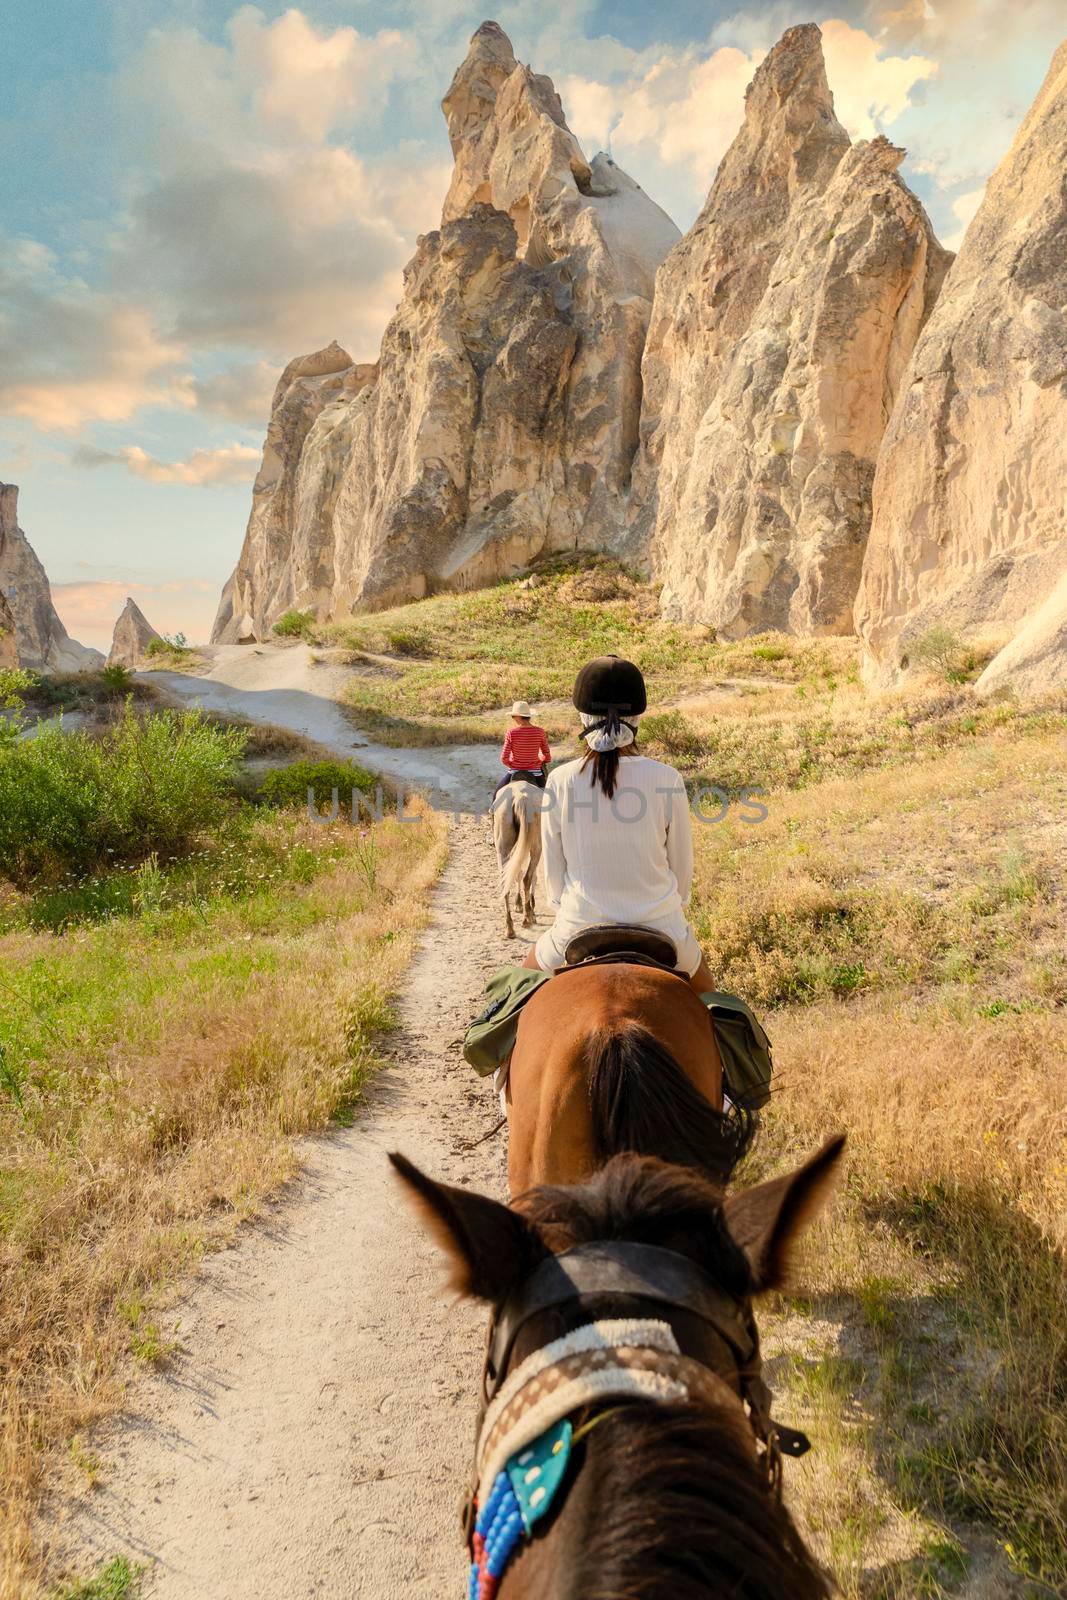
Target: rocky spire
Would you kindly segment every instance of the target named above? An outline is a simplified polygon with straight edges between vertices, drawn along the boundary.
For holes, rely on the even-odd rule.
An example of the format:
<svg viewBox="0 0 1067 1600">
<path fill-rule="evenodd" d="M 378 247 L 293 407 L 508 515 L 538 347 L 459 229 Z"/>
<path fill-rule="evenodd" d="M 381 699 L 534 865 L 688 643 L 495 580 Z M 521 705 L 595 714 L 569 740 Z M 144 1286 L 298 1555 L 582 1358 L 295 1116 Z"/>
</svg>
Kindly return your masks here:
<svg viewBox="0 0 1067 1600">
<path fill-rule="evenodd" d="M 163 640 L 161 636 L 149 622 L 132 597 L 127 597 L 124 608 L 116 622 L 110 651 L 106 664 L 136 668 L 146 656 L 149 645 L 155 640 Z"/>
<path fill-rule="evenodd" d="M 642 448 L 634 472 L 633 507 L 669 615 L 713 625 L 729 637 L 773 627 L 801 633 L 848 632 L 869 520 L 874 459 L 899 377 L 950 258 L 938 246 L 922 207 L 896 174 L 903 153 L 881 139 L 852 147 L 833 110 L 817 26 L 790 28 L 761 64 L 747 92 L 743 125 L 720 165 L 702 214 L 660 270 L 643 366 Z"/>
<path fill-rule="evenodd" d="M 901 381 L 899 397 L 883 442 L 874 485 L 874 514 L 855 619 L 865 647 L 865 676 L 875 684 L 890 684 L 908 669 L 911 645 L 936 626 L 1004 648 L 978 681 L 981 692 L 1017 683 L 1029 694 L 1067 684 L 1067 626 L 1063 576 L 1067 569 L 1067 455 L 1067 189 L 1067 42 L 1057 51 L 1038 97 L 989 185 Z"/>
<path fill-rule="evenodd" d="M 403 299 L 385 332 L 373 379 L 312 400 L 304 376 L 279 386 L 241 560 L 223 595 L 213 637 L 225 640 L 262 636 L 289 606 L 344 616 L 355 606 L 413 599 L 434 588 L 466 586 L 514 573 L 545 550 L 613 547 L 624 528 L 625 493 L 638 434 L 641 356 L 656 270 L 679 234 L 669 218 L 605 156 L 589 164 L 568 126 L 552 81 L 516 62 L 509 40 L 494 22 L 479 28 L 443 102 L 456 164 L 440 230 L 423 235 L 405 274 Z"/>
<path fill-rule="evenodd" d="M 18 487 L 12 484 L 0 484 L 0 591 L 5 599 L 7 613 L 13 621 L 19 666 L 48 672 L 74 672 L 93 669 L 103 663 L 103 654 L 71 640 L 54 608 L 48 579 L 43 567 L 18 523 Z M 7 625 L 0 616 L 0 627 Z"/>
</svg>

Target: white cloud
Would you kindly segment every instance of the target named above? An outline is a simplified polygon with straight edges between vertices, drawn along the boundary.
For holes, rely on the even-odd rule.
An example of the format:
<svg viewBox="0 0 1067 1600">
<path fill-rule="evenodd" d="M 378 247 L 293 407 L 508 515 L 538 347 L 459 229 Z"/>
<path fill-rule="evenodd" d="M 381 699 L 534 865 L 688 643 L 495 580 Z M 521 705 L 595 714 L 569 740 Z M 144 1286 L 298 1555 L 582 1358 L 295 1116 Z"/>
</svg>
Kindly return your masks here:
<svg viewBox="0 0 1067 1600">
<path fill-rule="evenodd" d="M 401 31 L 385 30 L 373 37 L 362 36 L 353 26 L 339 27 L 331 33 L 319 32 L 300 10 L 290 9 L 270 23 L 257 8 L 248 4 L 238 11 L 229 24 L 235 74 L 240 82 L 253 85 L 252 100 L 263 123 L 309 143 L 323 141 L 332 128 L 349 125 L 368 105 L 380 105 L 383 89 L 410 56 L 410 46 Z"/>
<path fill-rule="evenodd" d="M 92 468 L 108 465 L 124 465 L 132 475 L 156 484 L 178 484 L 186 486 L 203 486 L 244 484 L 252 480 L 262 452 L 250 446 L 236 443 L 228 446 L 194 450 L 185 460 L 165 462 L 150 455 L 140 446 L 130 444 L 112 452 L 83 445 L 71 454 L 75 465 Z"/>
<path fill-rule="evenodd" d="M 277 364 L 262 359 L 256 362 L 233 363 L 213 376 L 193 379 L 191 385 L 192 399 L 197 408 L 248 426 L 264 427 L 269 412 L 274 390 L 281 371 Z"/>
<path fill-rule="evenodd" d="M 269 402 L 263 370 L 337 339 L 359 359 L 374 359 L 418 233 L 435 223 L 450 170 L 418 140 L 399 141 L 387 156 L 368 163 L 332 133 L 381 116 L 390 83 L 421 66 L 410 36 L 391 29 L 365 36 L 350 26 L 321 29 L 295 8 L 270 21 L 248 5 L 231 19 L 226 43 L 216 44 L 189 26 L 154 30 L 116 83 L 129 145 L 125 207 L 81 270 L 93 281 L 63 275 L 49 252 L 27 240 L 16 255 L 0 251 L 0 286 L 6 309 L 0 324 L 0 409 L 49 431 L 130 418 L 146 406 L 205 407 L 250 421 L 254 395 Z M 194 367 L 204 353 L 231 355 L 235 379 L 197 381 Z"/>
<path fill-rule="evenodd" d="M 82 280 L 62 274 L 52 253 L 33 240 L 0 240 L 0 410 L 48 430 L 74 430 L 89 420 L 123 421 L 147 404 L 187 404 L 180 369 L 185 353 L 179 342 L 160 334 L 146 305 L 92 288 Z"/>
<path fill-rule="evenodd" d="M 738 16 L 716 27 L 713 37 L 719 39 L 729 31 L 745 41 L 745 49 L 734 44 L 660 52 L 651 60 L 647 51 L 632 73 L 614 82 L 573 74 L 563 80 L 562 97 L 576 135 L 589 149 L 605 144 L 610 134 L 612 152 L 623 167 L 634 171 L 655 199 L 669 197 L 684 223 L 706 194 L 718 164 L 742 123 L 746 88 L 786 19 Z M 838 18 L 822 22 L 823 48 L 838 115 L 854 139 L 870 137 L 909 108 L 913 89 L 937 73 L 937 62 L 924 57 L 886 55 L 879 38 Z"/>
<path fill-rule="evenodd" d="M 952 211 L 959 225 L 956 231 L 946 237 L 943 241 L 947 249 L 958 252 L 968 226 L 976 213 L 985 195 L 985 185 L 956 197 L 952 203 Z"/>
<path fill-rule="evenodd" d="M 893 122 L 909 107 L 916 86 L 936 76 L 939 70 L 937 61 L 918 55 L 904 56 L 883 54 L 883 42 L 839 19 L 829 19 L 821 24 L 827 73 L 834 96 L 836 114 L 853 139 L 870 139 Z"/>
</svg>

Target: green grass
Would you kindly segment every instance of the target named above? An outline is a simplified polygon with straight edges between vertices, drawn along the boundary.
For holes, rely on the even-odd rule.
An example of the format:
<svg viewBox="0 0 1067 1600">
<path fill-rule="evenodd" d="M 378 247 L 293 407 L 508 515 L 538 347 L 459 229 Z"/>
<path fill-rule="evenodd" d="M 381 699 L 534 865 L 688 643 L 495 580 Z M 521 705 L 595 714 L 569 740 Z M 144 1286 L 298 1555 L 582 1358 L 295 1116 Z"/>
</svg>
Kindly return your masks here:
<svg viewBox="0 0 1067 1600">
<path fill-rule="evenodd" d="M 317 641 L 345 647 L 356 670 L 347 699 L 357 723 L 376 738 L 399 745 L 499 738 L 499 712 L 518 696 L 536 703 L 569 701 L 577 669 L 592 656 L 613 652 L 631 656 L 644 670 L 653 702 L 723 677 L 800 680 L 812 674 L 849 668 L 854 647 L 837 640 L 807 641 L 783 638 L 720 643 L 707 630 L 665 622 L 659 615 L 656 592 L 613 564 L 599 557 L 570 568 L 557 562 L 528 577 L 470 593 L 444 595 L 317 629 Z M 574 713 L 564 706 L 552 706 L 546 721 L 556 734 L 573 727 Z"/>
<path fill-rule="evenodd" d="M 144 1567 L 131 1564 L 125 1557 L 117 1557 L 109 1561 L 94 1577 L 65 1585 L 54 1591 L 51 1600 L 134 1600 L 140 1591 Z"/>
<path fill-rule="evenodd" d="M 826 693 L 838 760 L 801 772 L 788 694 L 811 705 L 813 689 L 781 691 L 729 714 L 750 718 L 751 747 L 786 756 L 765 797 L 767 820 L 745 827 L 735 806 L 718 826 L 696 828 L 696 925 L 720 983 L 758 1003 L 775 1047 L 776 1082 L 752 1172 L 782 1171 L 837 1126 L 848 1130 L 848 1176 L 800 1283 L 807 1294 L 761 1324 L 772 1352 L 780 1316 L 788 1333 L 786 1376 L 776 1386 L 782 1417 L 800 1421 L 816 1442 L 809 1465 L 788 1471 L 792 1501 L 852 1600 L 940 1600 L 961 1590 L 975 1558 L 991 1569 L 988 1591 L 1050 1596 L 1067 1584 L 1067 1331 L 1064 1326 L 1067 1105 L 1063 1072 L 1067 986 L 1063 863 L 1057 823 L 1067 796 L 1063 708 L 1025 712 L 970 704 L 963 689 L 867 707 L 842 687 Z M 695 737 L 712 722 L 711 712 L 665 726 L 680 763 L 700 764 Z"/>
<path fill-rule="evenodd" d="M 293 1136 L 332 1120 L 350 1121 L 394 1016 L 393 999 L 425 914 L 425 896 L 443 858 L 442 820 L 426 810 L 418 827 L 384 820 L 322 827 L 297 808 L 252 807 L 232 798 L 190 849 L 94 873 L 0 888 L 0 1323 L 0 1430 L 5 1460 L 0 1492 L 0 1569 L 30 1583 L 40 1564 L 32 1542 L 33 1510 L 44 1464 L 63 1454 L 91 1479 L 99 1467 L 81 1442 L 88 1425 L 115 1402 L 123 1361 L 160 1366 L 172 1352 L 159 1311 L 172 1281 L 294 1171 Z M 70 1594 L 132 1594 L 133 1575 L 112 1564 Z"/>
<path fill-rule="evenodd" d="M 330 806 L 333 795 L 337 796 L 339 806 L 349 808 L 355 798 L 372 796 L 375 788 L 374 775 L 358 765 L 334 760 L 312 761 L 304 760 L 291 763 L 268 774 L 259 787 L 258 794 L 266 803 L 281 806 L 307 806 L 309 792 L 314 795 L 316 807 Z"/>
<path fill-rule="evenodd" d="M 284 638 L 299 638 L 306 639 L 312 637 L 315 631 L 315 617 L 312 611 L 294 610 L 286 611 L 273 625 L 272 631 L 276 636 Z"/>
<path fill-rule="evenodd" d="M 72 872 L 84 875 L 112 860 L 139 862 L 155 852 L 174 852 L 188 847 L 195 835 L 215 822 L 232 791 L 245 739 L 239 731 L 212 728 L 198 711 L 151 713 L 141 719 L 129 706 L 101 735 L 48 728 L 0 752 L 0 875 L 20 884 Z"/>
</svg>

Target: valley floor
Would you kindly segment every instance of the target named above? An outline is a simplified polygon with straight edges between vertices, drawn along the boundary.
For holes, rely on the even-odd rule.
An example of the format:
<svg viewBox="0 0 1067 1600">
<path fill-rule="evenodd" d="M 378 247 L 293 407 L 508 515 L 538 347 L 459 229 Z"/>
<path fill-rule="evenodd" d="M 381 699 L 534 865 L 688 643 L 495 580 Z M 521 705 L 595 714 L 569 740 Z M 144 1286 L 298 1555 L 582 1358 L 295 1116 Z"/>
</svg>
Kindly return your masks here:
<svg viewBox="0 0 1067 1600">
<path fill-rule="evenodd" d="M 658 698 L 641 735 L 647 748 L 680 766 L 694 789 L 715 789 L 713 822 L 696 828 L 695 922 L 715 971 L 763 1013 L 775 1045 L 777 1089 L 743 1182 L 785 1168 L 839 1126 L 849 1133 L 849 1173 L 831 1217 L 819 1228 L 800 1292 L 766 1307 L 761 1321 L 780 1415 L 812 1434 L 812 1455 L 787 1467 L 788 1494 L 806 1530 L 852 1600 L 1045 1600 L 1067 1581 L 1064 1270 L 1067 1133 L 1067 946 L 1064 925 L 1067 706 L 978 705 L 960 674 L 879 703 L 862 694 L 848 641 L 689 641 L 649 625 L 645 643 Z M 492 855 L 478 822 L 451 825 L 451 857 L 413 966 L 402 976 L 418 912 L 405 889 L 402 948 L 382 945 L 383 886 L 430 882 L 437 845 L 388 865 L 406 829 L 384 823 L 380 874 L 352 829 L 353 865 L 309 891 L 320 917 L 331 892 L 364 878 L 370 966 L 389 951 L 388 984 L 400 992 L 400 1028 L 385 1045 L 389 1063 L 348 1111 L 352 1126 L 297 1147 L 306 1170 L 229 1250 L 208 1258 L 186 1299 L 173 1303 L 164 1273 L 131 1315 L 133 1351 L 163 1361 L 160 1374 L 136 1379 L 119 1420 L 91 1433 L 70 1407 L 63 1494 L 50 1502 L 51 1570 L 104 1575 L 57 1590 L 68 1600 L 121 1600 L 142 1581 L 149 1595 L 366 1593 L 450 1593 L 463 1568 L 454 1514 L 472 1427 L 479 1316 L 439 1301 L 434 1260 L 384 1186 L 384 1150 L 397 1144 L 441 1174 L 500 1191 L 504 1136 L 464 1151 L 495 1120 L 492 1096 L 462 1064 L 457 1044 L 488 971 L 510 953 L 497 936 Z M 235 652 L 156 681 L 173 697 L 202 697 L 217 710 L 282 723 L 403 780 L 416 759 L 452 779 L 454 798 L 477 809 L 493 774 L 500 699 L 522 680 L 507 608 L 515 604 L 565 665 L 589 650 L 586 596 L 517 586 L 360 621 L 361 638 Z M 385 713 L 352 703 L 352 667 L 336 651 L 378 654 L 364 683 L 392 681 L 413 745 L 369 742 Z M 625 648 L 635 597 L 601 601 L 596 648 Z M 46 934 L 6 935 L 26 995 Z M 424 702 L 450 683 L 463 712 L 435 748 L 440 712 Z M 321 1126 L 332 1113 L 326 1094 L 287 1129 Z M 274 908 L 237 915 L 255 945 Z M 742 789 L 763 788 L 763 821 L 739 804 Z M 243 1213 L 236 1175 L 223 1186 L 227 1215 Z M 266 1168 L 249 1188 L 246 1211 L 272 1186 Z M 283 928 L 295 936 L 306 913 L 294 899 Z M 566 736 L 564 690 L 558 700 L 553 733 Z M 291 1174 L 296 1159 L 290 1146 L 272 1182 Z"/>
</svg>

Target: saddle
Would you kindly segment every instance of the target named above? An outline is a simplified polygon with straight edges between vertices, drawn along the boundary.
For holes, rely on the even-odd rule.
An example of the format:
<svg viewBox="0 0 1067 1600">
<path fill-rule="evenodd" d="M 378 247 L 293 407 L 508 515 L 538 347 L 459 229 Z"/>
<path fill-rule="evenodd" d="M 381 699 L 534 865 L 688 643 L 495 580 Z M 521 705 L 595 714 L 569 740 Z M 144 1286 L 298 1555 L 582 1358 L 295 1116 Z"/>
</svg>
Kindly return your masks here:
<svg viewBox="0 0 1067 1600">
<path fill-rule="evenodd" d="M 670 938 L 649 928 L 633 925 L 597 925 L 581 931 L 568 942 L 565 952 L 565 970 L 594 963 L 618 962 L 656 967 L 681 976 L 677 971 L 677 948 Z"/>
</svg>

